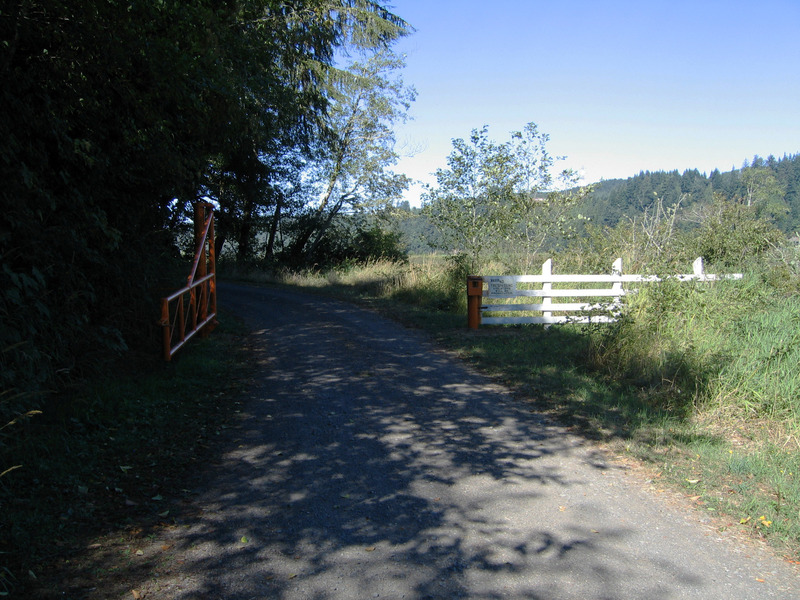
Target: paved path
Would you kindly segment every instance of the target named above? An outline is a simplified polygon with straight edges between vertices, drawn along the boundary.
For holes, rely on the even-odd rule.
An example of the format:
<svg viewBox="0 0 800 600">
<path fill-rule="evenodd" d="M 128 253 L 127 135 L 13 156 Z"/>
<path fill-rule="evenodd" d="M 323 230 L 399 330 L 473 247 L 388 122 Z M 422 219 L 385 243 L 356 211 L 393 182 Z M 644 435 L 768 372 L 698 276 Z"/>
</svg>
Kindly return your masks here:
<svg viewBox="0 0 800 600">
<path fill-rule="evenodd" d="M 429 346 L 419 334 L 349 305 L 290 292 L 227 284 L 220 287 L 220 301 L 241 315 L 252 328 L 253 358 L 260 372 L 245 403 L 247 415 L 217 463 L 203 477 L 203 487 L 192 517 L 152 545 L 172 548 L 136 591 L 144 598 L 321 600 L 463 598 L 486 599 L 729 599 L 800 598 L 800 582 L 791 566 L 754 548 L 722 538 L 687 509 L 669 505 L 640 479 L 607 459 L 587 442 L 540 418 L 506 391 Z"/>
</svg>

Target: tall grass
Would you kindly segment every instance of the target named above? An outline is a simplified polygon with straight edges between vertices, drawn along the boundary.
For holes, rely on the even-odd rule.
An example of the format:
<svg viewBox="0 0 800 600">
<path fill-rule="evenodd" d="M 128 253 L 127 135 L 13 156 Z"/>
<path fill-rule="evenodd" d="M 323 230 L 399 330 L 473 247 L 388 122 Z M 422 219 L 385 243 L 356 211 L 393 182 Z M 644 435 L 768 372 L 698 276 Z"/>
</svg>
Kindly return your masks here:
<svg viewBox="0 0 800 600">
<path fill-rule="evenodd" d="M 644 287 L 638 294 L 629 296 L 624 320 L 596 337 L 593 356 L 595 366 L 613 375 L 679 398 L 696 415 L 736 420 L 769 419 L 779 422 L 782 429 L 796 430 L 800 423 L 800 373 L 796 367 L 800 362 L 800 301 L 769 289 L 758 274 L 750 273 L 742 282 L 727 281 L 714 283 L 684 283 L 669 281 Z"/>
</svg>

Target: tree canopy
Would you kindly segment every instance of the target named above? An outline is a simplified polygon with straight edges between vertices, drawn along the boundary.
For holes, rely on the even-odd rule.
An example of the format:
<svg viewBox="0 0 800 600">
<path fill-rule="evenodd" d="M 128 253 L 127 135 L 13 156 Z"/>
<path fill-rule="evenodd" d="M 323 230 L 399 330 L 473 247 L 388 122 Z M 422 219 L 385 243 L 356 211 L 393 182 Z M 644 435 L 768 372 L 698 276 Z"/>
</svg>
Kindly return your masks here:
<svg viewBox="0 0 800 600">
<path fill-rule="evenodd" d="M 577 185 L 578 176 L 569 169 L 553 174 L 555 160 L 545 148 L 550 136 L 539 131 L 535 123 L 528 123 L 522 131 L 512 132 L 509 141 L 498 143 L 488 138 L 488 127 L 473 130 L 469 140 L 453 139 L 453 149 L 447 160 L 448 168 L 436 170 L 437 186 L 429 186 L 424 198 L 426 213 L 441 234 L 441 240 L 447 247 L 468 254 L 472 271 L 480 266 L 486 251 L 495 251 L 510 243 L 526 253 L 534 254 L 555 231 L 564 230 L 567 210 L 578 200 L 578 196 L 568 191 Z"/>
<path fill-rule="evenodd" d="M 4 3 L 0 11 L 0 157 L 0 263 L 0 419 L 16 414 L 62 380 L 83 372 L 111 349 L 121 349 L 148 335 L 153 297 L 167 259 L 178 252 L 175 241 L 192 201 L 211 195 L 222 207 L 221 233 L 236 242 L 240 255 L 252 254 L 254 230 L 279 203 L 290 204 L 299 164 L 308 164 L 322 140 L 336 139 L 331 112 L 338 101 L 333 86 L 337 53 L 346 50 L 367 55 L 385 50 L 411 27 L 381 4 L 368 0 L 148 0 L 130 3 L 117 0 L 24 0 Z"/>
</svg>

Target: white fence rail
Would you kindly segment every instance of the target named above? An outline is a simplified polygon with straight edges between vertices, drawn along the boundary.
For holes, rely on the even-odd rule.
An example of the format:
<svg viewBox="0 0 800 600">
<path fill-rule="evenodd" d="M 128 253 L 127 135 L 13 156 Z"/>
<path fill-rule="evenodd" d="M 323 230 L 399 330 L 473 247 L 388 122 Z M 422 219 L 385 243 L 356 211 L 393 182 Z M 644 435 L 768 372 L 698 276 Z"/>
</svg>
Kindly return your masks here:
<svg viewBox="0 0 800 600">
<path fill-rule="evenodd" d="M 576 274 L 552 275 L 552 259 L 543 263 L 541 275 L 469 277 L 467 282 L 468 302 L 468 327 L 475 329 L 481 324 L 512 324 L 607 323 L 615 321 L 618 317 L 622 297 L 636 289 L 625 289 L 624 284 L 661 281 L 658 277 L 622 273 L 622 259 L 618 259 L 612 264 L 611 274 Z M 697 258 L 693 264 L 693 273 L 670 276 L 681 281 L 714 281 L 722 279 L 741 279 L 742 274 L 716 275 L 705 273 L 703 258 Z M 483 304 L 483 298 L 502 300 L 525 298 L 541 298 L 539 302 L 529 303 L 514 302 L 510 303 Z M 607 284 L 602 287 L 553 288 L 553 284 Z M 512 316 L 482 316 L 488 313 L 541 313 L 536 315 Z M 570 299 L 566 302 L 553 301 L 560 298 Z M 541 287 L 532 288 L 530 284 Z"/>
</svg>

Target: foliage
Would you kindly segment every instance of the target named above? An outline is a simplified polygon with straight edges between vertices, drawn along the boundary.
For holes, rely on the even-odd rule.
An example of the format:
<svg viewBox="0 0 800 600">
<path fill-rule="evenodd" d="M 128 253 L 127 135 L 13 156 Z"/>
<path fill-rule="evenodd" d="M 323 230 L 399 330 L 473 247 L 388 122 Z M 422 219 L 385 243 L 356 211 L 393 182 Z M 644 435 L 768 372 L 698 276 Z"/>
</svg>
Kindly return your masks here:
<svg viewBox="0 0 800 600">
<path fill-rule="evenodd" d="M 688 170 L 681 174 L 677 171 L 665 172 L 643 172 L 626 180 L 606 180 L 599 182 L 578 206 L 578 210 L 597 226 L 615 227 L 619 222 L 637 218 L 648 211 L 652 212 L 655 204 L 660 204 L 663 210 L 668 210 L 679 203 L 687 210 L 710 202 L 713 188 L 709 178 L 695 170 Z"/>
<path fill-rule="evenodd" d="M 736 268 L 745 263 L 748 259 L 758 255 L 779 243 L 784 236 L 775 226 L 760 216 L 757 207 L 728 201 L 718 195 L 714 204 L 697 232 L 691 245 L 696 255 L 704 257 L 708 262 Z"/>
<path fill-rule="evenodd" d="M 699 251 L 691 247 L 700 230 L 714 238 L 711 223 L 719 218 L 721 204 L 744 205 L 742 209 L 732 209 L 727 217 L 737 210 L 741 213 L 735 220 L 743 220 L 743 230 L 735 237 L 768 240 L 767 246 L 775 242 L 776 236 L 770 225 L 789 237 L 800 232 L 800 154 L 779 159 L 755 157 L 741 168 L 724 173 L 717 170 L 708 175 L 695 170 L 664 172 L 643 172 L 626 180 L 604 180 L 590 187 L 566 188 L 567 199 L 548 205 L 541 202 L 544 194 L 537 196 L 538 204 L 539 212 L 542 221 L 560 223 L 554 230 L 544 231 L 535 226 L 528 231 L 544 236 L 544 243 L 541 237 L 526 235 L 524 225 L 518 226 L 507 239 L 497 241 L 497 236 L 492 237 L 490 246 L 498 245 L 502 254 L 528 254 L 527 263 L 532 266 L 536 249 L 552 251 L 564 246 L 562 242 L 585 249 L 594 244 L 599 250 L 604 247 L 601 264 L 605 266 L 609 255 L 623 256 L 626 265 L 643 265 L 657 269 L 665 266 L 654 265 L 648 244 L 663 247 L 667 241 L 670 248 L 658 253 L 669 262 L 675 253 L 683 261 Z M 426 252 L 435 249 L 450 251 L 460 248 L 454 240 L 443 238 L 440 228 L 431 224 L 431 213 L 420 214 L 413 208 L 398 213 L 398 228 L 403 231 L 407 246 L 414 252 Z M 752 246 L 757 252 L 766 247 L 760 243 Z M 588 259 L 579 252 L 573 255 L 583 261 Z"/>
<path fill-rule="evenodd" d="M 728 323 L 724 330 L 727 335 L 720 347 L 730 358 L 711 382 L 703 400 L 708 404 L 708 409 L 717 411 L 717 418 L 752 420 L 766 419 L 791 423 L 800 423 L 800 383 L 796 367 L 800 358 L 800 303 L 794 298 L 771 298 L 769 310 L 752 311 L 736 321 Z M 746 353 L 740 352 L 742 347 L 748 348 Z"/>
<path fill-rule="evenodd" d="M 499 144 L 488 139 L 488 127 L 473 131 L 468 142 L 462 139 L 453 139 L 453 150 L 447 160 L 449 168 L 436 170 L 437 187 L 429 186 L 424 201 L 428 217 L 443 234 L 450 249 L 468 253 L 472 270 L 478 270 L 484 250 L 497 239 L 503 239 L 510 231 L 512 224 L 509 208 L 514 199 L 516 186 L 520 177 L 509 143 Z"/>
<path fill-rule="evenodd" d="M 447 246 L 439 231 L 422 208 L 406 206 L 402 204 L 392 212 L 392 219 L 394 226 L 401 234 L 403 245 L 410 254 L 433 254 L 436 248 L 441 248 Z M 408 205 L 407 201 L 403 204 Z"/>
<path fill-rule="evenodd" d="M 593 360 L 597 368 L 651 390 L 654 398 L 659 396 L 680 404 L 680 410 L 710 411 L 740 420 L 769 418 L 796 428 L 800 427 L 800 407 L 797 403 L 800 380 L 794 375 L 794 367 L 800 356 L 800 304 L 781 287 L 776 288 L 769 284 L 771 265 L 748 274 L 742 282 L 726 281 L 715 283 L 682 283 L 672 280 L 642 287 L 637 294 L 627 297 L 625 316 L 619 323 L 596 336 Z"/>
<path fill-rule="evenodd" d="M 297 213 L 302 225 L 290 241 L 288 251 L 293 263 L 297 263 L 319 254 L 319 246 L 331 231 L 331 226 L 339 214 L 386 211 L 408 186 L 408 177 L 389 171 L 398 159 L 395 149 L 394 126 L 406 120 L 406 113 L 415 97 L 413 88 L 406 87 L 398 73 L 404 66 L 403 58 L 384 50 L 352 64 L 339 75 L 332 94 L 327 123 L 329 135 L 318 140 L 314 155 L 300 176 L 303 208 Z"/>
<path fill-rule="evenodd" d="M 426 215 L 439 230 L 448 249 L 466 253 L 469 257 L 471 270 L 476 273 L 487 251 L 496 250 L 512 239 L 532 256 L 553 232 L 564 229 L 566 211 L 577 199 L 571 195 L 557 192 L 551 171 L 554 161 L 545 148 L 550 136 L 539 132 L 535 123 L 529 123 L 523 131 L 513 132 L 508 142 L 498 143 L 489 139 L 487 126 L 473 131 L 468 142 L 462 139 L 453 139 L 453 150 L 447 159 L 448 168 L 436 171 L 437 186 L 428 186 L 424 199 Z M 566 170 L 559 175 L 558 182 L 562 187 L 574 186 L 577 178 L 573 172 Z"/>
<path fill-rule="evenodd" d="M 722 173 L 718 169 L 706 175 L 695 169 L 686 171 L 656 172 L 645 171 L 625 180 L 618 179 L 601 181 L 579 206 L 580 212 L 596 224 L 613 227 L 622 220 L 633 218 L 650 209 L 657 197 L 667 209 L 680 202 L 685 214 L 682 226 L 687 227 L 696 221 L 696 216 L 713 205 L 715 195 L 720 195 L 728 201 L 755 207 L 757 216 L 778 226 L 788 236 L 800 229 L 800 154 L 777 159 L 772 156 L 765 159 L 757 156 L 743 164 L 742 168 Z"/>
<path fill-rule="evenodd" d="M 592 360 L 595 368 L 649 391 L 651 400 L 660 403 L 684 416 L 725 359 L 724 350 L 718 344 L 721 331 L 719 320 L 733 318 L 730 305 L 716 306 L 717 311 L 712 314 L 713 322 L 700 324 L 695 315 L 705 308 L 714 289 L 708 289 L 705 284 L 695 284 L 667 279 L 657 284 L 642 285 L 637 293 L 626 297 L 626 308 L 620 321 L 598 333 L 594 338 Z"/>
<path fill-rule="evenodd" d="M 155 347 L 155 296 L 174 286 L 170 262 L 181 254 L 175 242 L 185 229 L 189 205 L 199 197 L 211 195 L 219 204 L 219 245 L 232 241 L 241 257 L 253 255 L 257 231 L 274 230 L 280 208 L 290 212 L 296 205 L 292 190 L 312 146 L 329 134 L 328 113 L 335 100 L 330 85 L 336 53 L 346 47 L 378 52 L 409 30 L 406 22 L 371 0 L 240 0 L 220 3 L 215 0 L 148 2 L 32 0 L 5 4 L 0 13 L 0 165 L 0 263 L 0 426 L 36 407 L 65 384 L 102 365 L 104 359 L 129 347 Z"/>
<path fill-rule="evenodd" d="M 314 270 L 325 271 L 334 268 L 340 269 L 347 266 L 367 264 L 374 261 L 405 262 L 409 259 L 407 254 L 400 246 L 400 234 L 383 228 L 379 222 L 351 218 L 349 219 L 339 219 L 330 226 L 331 233 L 321 238 L 307 258 L 309 265 L 313 265 Z"/>
</svg>

